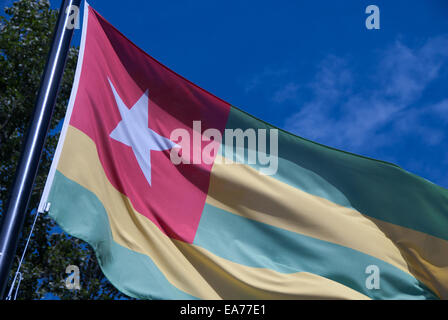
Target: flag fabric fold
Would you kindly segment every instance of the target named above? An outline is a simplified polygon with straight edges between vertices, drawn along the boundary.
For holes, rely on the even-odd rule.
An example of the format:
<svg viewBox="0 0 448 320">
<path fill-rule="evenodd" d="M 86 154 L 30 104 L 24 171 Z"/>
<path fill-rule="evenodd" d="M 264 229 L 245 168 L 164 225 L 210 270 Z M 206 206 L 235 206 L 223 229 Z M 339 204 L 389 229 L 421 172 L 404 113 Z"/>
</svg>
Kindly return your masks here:
<svg viewBox="0 0 448 320">
<path fill-rule="evenodd" d="M 359 156 L 324 146 L 290 134 L 253 117 L 209 93 L 164 66 L 133 44 L 93 9 L 86 4 L 80 54 L 71 96 L 59 143 L 40 206 L 40 212 L 49 207 L 49 213 L 65 231 L 88 242 L 95 251 L 104 274 L 119 290 L 130 296 L 145 299 L 448 299 L 448 190 L 410 173 L 392 164 Z M 226 133 L 247 132 L 242 141 L 248 141 L 251 130 L 266 142 L 232 147 L 236 158 L 229 159 L 228 146 L 234 137 Z M 251 154 L 275 160 L 276 169 L 264 175 L 266 164 L 250 160 Z M 174 164 L 173 155 L 182 160 Z"/>
</svg>

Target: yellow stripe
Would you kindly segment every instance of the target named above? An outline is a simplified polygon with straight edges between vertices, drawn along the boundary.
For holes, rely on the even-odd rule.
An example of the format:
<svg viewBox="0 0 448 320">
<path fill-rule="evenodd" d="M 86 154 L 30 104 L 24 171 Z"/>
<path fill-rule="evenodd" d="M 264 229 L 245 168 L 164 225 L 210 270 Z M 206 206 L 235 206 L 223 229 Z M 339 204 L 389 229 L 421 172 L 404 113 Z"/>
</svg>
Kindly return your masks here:
<svg viewBox="0 0 448 320">
<path fill-rule="evenodd" d="M 211 205 L 242 216 L 288 230 L 351 248 L 370 255 L 389 263 L 412 275 L 424 283 L 442 298 L 448 298 L 448 255 L 444 254 L 448 251 L 448 242 L 444 240 L 416 231 L 368 217 L 353 209 L 340 206 L 326 199 L 309 194 L 282 182 L 270 176 L 261 175 L 252 167 L 242 164 L 226 164 L 221 158 L 217 158 L 213 167 L 207 201 Z"/>
<path fill-rule="evenodd" d="M 372 218 L 370 218 L 384 234 L 396 244 L 408 265 L 410 272 L 418 279 L 424 283 L 438 295 L 441 299 L 448 299 L 448 242 L 439 238 L 423 233 Z"/>
<path fill-rule="evenodd" d="M 280 299 L 284 300 L 291 299 L 346 299 L 369 300 L 370 298 L 337 282 L 311 273 L 303 272 L 288 274 L 284 274 L 268 269 L 247 267 L 219 257 L 200 247 L 184 243 L 185 242 L 175 241 L 177 246 L 198 271 L 217 292 L 222 299 Z"/>
<path fill-rule="evenodd" d="M 272 270 L 248 267 L 234 263 L 214 255 L 202 248 L 179 241 L 171 239 L 164 234 L 147 218 L 135 211 L 128 198 L 116 190 L 109 182 L 100 163 L 94 142 L 86 135 L 74 127 L 69 127 L 65 144 L 57 169 L 68 178 L 78 183 L 95 194 L 103 204 L 108 214 L 114 240 L 121 245 L 134 251 L 148 255 L 170 282 L 178 288 L 196 297 L 207 299 L 266 299 L 303 299 L 307 298 L 348 299 L 367 299 L 367 297 L 334 281 L 315 275 L 302 272 L 291 274 L 282 274 Z"/>
</svg>

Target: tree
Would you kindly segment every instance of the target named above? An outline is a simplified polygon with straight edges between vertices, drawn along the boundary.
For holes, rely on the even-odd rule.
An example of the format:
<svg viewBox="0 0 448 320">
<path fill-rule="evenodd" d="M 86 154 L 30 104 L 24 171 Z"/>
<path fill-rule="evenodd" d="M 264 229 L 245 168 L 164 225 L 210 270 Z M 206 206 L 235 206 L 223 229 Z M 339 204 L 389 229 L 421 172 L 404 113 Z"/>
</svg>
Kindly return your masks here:
<svg viewBox="0 0 448 320">
<path fill-rule="evenodd" d="M 33 109 L 41 76 L 43 71 L 57 18 L 58 10 L 51 9 L 48 0 L 18 0 L 10 7 L 5 9 L 5 16 L 0 16 L 0 216 L 2 216 L 7 198 L 8 189 L 12 184 L 21 149 L 22 140 L 28 127 Z M 115 289 L 102 274 L 93 251 L 87 244 L 62 232 L 51 218 L 42 214 L 38 219 L 28 249 L 25 261 L 21 269 L 23 277 L 17 299 L 42 299 L 50 294 L 61 299 L 104 299 L 125 298 L 125 296 Z M 29 210 L 11 274 L 11 279 L 16 269 L 36 212 L 33 208 L 37 207 L 56 146 L 59 134 L 53 134 L 48 137 L 29 205 Z M 63 118 L 68 101 L 75 72 L 78 48 L 72 47 L 69 52 L 67 63 L 53 116 L 51 127 L 54 133 L 59 121 Z M 76 265 L 80 268 L 81 290 L 68 290 L 65 285 L 66 274 L 65 270 L 68 265 Z"/>
</svg>

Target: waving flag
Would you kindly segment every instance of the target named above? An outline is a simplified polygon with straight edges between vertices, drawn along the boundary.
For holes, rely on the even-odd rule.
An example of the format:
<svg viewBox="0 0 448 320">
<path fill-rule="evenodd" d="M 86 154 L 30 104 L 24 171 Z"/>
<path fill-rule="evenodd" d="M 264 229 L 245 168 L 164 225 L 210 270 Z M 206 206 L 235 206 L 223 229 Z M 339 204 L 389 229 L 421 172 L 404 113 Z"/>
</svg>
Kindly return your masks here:
<svg viewBox="0 0 448 320">
<path fill-rule="evenodd" d="M 104 274 L 118 289 L 132 297 L 167 299 L 448 299 L 448 190 L 407 172 L 394 165 L 333 149 L 304 139 L 278 129 L 249 115 L 207 92 L 165 67 L 133 44 L 91 8 L 87 7 L 84 14 L 83 34 L 75 80 L 61 136 L 40 207 L 40 211 L 48 211 L 65 231 L 88 242 L 94 249 Z"/>
</svg>

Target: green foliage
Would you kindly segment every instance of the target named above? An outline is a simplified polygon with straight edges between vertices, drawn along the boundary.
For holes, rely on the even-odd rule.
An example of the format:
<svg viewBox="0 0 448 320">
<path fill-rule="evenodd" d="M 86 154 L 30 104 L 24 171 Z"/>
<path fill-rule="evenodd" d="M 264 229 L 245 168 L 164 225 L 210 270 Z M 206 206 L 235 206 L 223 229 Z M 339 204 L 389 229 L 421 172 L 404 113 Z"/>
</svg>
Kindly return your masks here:
<svg viewBox="0 0 448 320">
<path fill-rule="evenodd" d="M 5 209 L 5 204 L 20 154 L 22 141 L 30 121 L 41 77 L 50 45 L 58 11 L 51 9 L 48 0 L 19 0 L 10 7 L 5 9 L 6 16 L 0 16 L 0 217 Z M 24 277 L 21 284 L 18 299 L 42 299 L 49 293 L 62 299 L 113 299 L 125 297 L 112 286 L 102 274 L 93 251 L 87 244 L 62 232 L 48 216 L 44 215 L 39 218 L 28 249 L 26 258 L 21 270 Z M 64 115 L 70 93 L 75 71 L 78 48 L 71 47 L 51 125 L 53 129 Z M 29 209 L 36 208 L 43 189 L 57 142 L 58 135 L 48 138 L 33 192 L 29 205 Z M 67 265 L 76 265 L 80 268 L 81 290 L 69 290 L 65 288 L 66 270 Z M 34 217 L 30 209 L 22 234 L 22 239 L 17 252 L 17 258 L 11 271 L 15 271 Z"/>
</svg>

